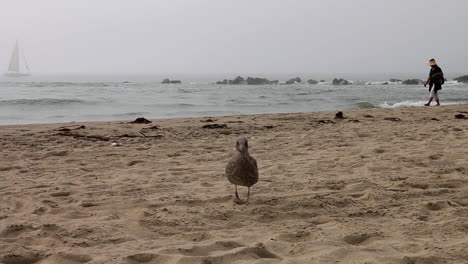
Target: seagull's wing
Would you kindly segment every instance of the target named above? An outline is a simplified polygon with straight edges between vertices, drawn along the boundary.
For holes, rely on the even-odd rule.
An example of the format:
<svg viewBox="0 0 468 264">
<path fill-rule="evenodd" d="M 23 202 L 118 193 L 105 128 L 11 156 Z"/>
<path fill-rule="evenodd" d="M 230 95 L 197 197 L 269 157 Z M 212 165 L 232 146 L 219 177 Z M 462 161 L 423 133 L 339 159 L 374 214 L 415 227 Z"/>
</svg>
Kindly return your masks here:
<svg viewBox="0 0 468 264">
<path fill-rule="evenodd" d="M 257 162 L 255 158 L 251 157 L 252 163 L 254 167 L 254 171 L 253 172 L 254 177 L 258 177 L 258 167 Z"/>
</svg>

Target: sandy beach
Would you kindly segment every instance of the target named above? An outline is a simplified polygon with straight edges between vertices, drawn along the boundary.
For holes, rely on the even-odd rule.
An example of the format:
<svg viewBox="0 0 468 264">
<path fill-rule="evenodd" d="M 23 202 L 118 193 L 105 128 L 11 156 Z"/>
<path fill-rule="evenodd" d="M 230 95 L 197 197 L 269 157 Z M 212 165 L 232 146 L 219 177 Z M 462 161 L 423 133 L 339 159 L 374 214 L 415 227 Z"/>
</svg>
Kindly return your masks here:
<svg viewBox="0 0 468 264">
<path fill-rule="evenodd" d="M 151 124 L 132 124 L 127 121 L 0 126 L 0 264 L 116 263 L 384 263 L 407 264 L 468 263 L 468 119 L 454 119 L 457 114 L 468 116 L 468 105 L 453 106 L 343 111 L 345 119 L 334 119 L 336 112 L 276 114 L 153 120 Z M 250 154 L 258 160 L 260 180 L 252 189 L 250 203 L 241 205 L 233 202 L 234 187 L 224 176 L 225 165 L 235 150 L 236 137 L 249 138 Z M 227 127 L 210 129 L 202 126 L 215 124 Z M 245 197 L 247 189 L 240 186 L 240 196 Z M 110 146 L 114 139 L 123 145 L 116 147 Z"/>
</svg>

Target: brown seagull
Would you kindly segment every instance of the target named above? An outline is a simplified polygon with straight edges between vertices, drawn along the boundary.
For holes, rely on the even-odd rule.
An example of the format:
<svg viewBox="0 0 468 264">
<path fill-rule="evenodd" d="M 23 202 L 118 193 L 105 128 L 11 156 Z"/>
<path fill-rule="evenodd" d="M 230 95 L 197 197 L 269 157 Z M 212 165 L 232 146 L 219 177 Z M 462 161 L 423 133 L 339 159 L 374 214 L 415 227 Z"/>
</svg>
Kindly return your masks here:
<svg viewBox="0 0 468 264">
<path fill-rule="evenodd" d="M 225 173 L 227 178 L 231 183 L 235 185 L 235 196 L 238 202 L 244 203 L 240 199 L 237 190 L 237 185 L 249 187 L 248 188 L 247 200 L 244 202 L 248 202 L 250 194 L 250 187 L 258 182 L 258 173 L 257 162 L 254 158 L 249 155 L 248 148 L 248 140 L 245 138 L 238 138 L 236 144 L 236 152 L 233 156 L 231 160 L 227 164 Z"/>
</svg>

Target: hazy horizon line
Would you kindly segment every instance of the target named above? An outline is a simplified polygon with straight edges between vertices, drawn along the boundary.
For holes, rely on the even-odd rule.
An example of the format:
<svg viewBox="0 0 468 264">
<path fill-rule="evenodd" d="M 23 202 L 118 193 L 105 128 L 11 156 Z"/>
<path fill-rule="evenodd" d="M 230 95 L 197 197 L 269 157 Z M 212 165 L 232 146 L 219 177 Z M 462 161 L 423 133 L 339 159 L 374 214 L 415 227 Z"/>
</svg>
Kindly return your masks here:
<svg viewBox="0 0 468 264">
<path fill-rule="evenodd" d="M 398 76 L 419 75 L 423 74 L 427 76 L 428 70 L 427 71 L 413 72 L 164 72 L 166 73 L 158 72 L 59 72 L 55 73 L 49 72 L 31 72 L 31 76 L 108 76 L 165 76 L 169 77 L 174 76 L 223 76 L 234 78 L 238 76 L 247 77 L 263 77 L 267 75 L 278 76 L 282 76 L 301 77 L 302 75 L 311 76 L 316 75 L 317 77 L 322 76 L 331 76 L 336 75 L 337 79 L 342 75 L 354 76 L 361 75 L 366 75 L 370 76 L 375 75 L 385 76 L 383 75 L 398 77 Z M 445 75 L 466 75 L 468 72 L 449 72 L 445 71 Z"/>
</svg>

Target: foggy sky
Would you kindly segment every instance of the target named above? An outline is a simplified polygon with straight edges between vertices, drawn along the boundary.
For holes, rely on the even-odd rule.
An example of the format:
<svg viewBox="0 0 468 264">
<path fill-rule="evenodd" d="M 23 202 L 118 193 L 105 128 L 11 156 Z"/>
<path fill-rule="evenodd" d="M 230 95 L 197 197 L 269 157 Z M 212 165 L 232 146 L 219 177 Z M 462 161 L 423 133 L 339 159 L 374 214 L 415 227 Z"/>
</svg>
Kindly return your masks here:
<svg viewBox="0 0 468 264">
<path fill-rule="evenodd" d="M 0 70 L 5 71 L 16 39 L 20 40 L 33 73 L 227 73 L 364 73 L 425 72 L 429 58 L 435 57 L 446 72 L 468 72 L 468 0 L 303 0 L 125 0 L 0 0 Z"/>
</svg>

